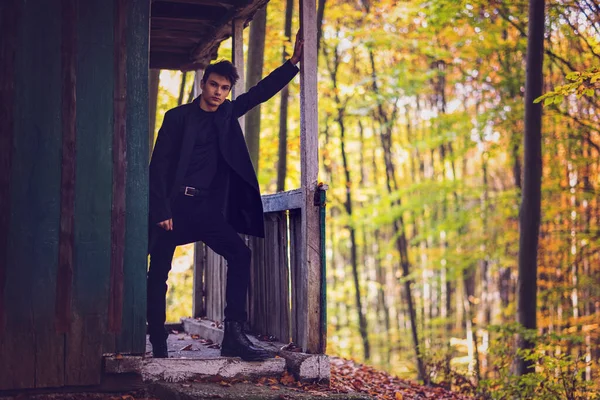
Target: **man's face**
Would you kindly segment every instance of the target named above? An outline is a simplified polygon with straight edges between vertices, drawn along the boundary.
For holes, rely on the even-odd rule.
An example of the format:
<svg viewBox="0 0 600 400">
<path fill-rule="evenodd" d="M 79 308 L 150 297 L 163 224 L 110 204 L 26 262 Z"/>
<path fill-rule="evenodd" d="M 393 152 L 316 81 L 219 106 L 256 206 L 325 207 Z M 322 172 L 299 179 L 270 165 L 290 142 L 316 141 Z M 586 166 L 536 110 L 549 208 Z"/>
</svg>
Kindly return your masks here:
<svg viewBox="0 0 600 400">
<path fill-rule="evenodd" d="M 218 108 L 224 101 L 228 95 L 231 89 L 231 82 L 225 77 L 215 73 L 211 73 L 206 80 L 206 82 L 202 81 L 201 86 L 202 91 L 201 96 L 205 103 L 212 108 Z"/>
</svg>

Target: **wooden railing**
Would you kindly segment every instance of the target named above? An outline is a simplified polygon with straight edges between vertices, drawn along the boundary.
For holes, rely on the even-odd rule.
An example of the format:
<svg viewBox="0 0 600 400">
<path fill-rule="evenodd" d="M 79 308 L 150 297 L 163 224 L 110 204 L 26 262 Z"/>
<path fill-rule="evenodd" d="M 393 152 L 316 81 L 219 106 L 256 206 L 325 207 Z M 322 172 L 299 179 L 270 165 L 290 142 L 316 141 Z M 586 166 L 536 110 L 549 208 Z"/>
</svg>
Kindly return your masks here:
<svg viewBox="0 0 600 400">
<path fill-rule="evenodd" d="M 326 324 L 325 319 L 325 264 L 323 256 L 318 264 L 302 265 L 302 253 L 307 245 L 302 239 L 302 206 L 315 207 L 322 211 L 325 206 L 325 187 L 319 187 L 316 191 L 312 190 L 313 199 L 310 203 L 301 189 L 271 195 L 263 196 L 263 206 L 265 214 L 265 238 L 244 237 L 252 252 L 251 278 L 248 296 L 248 322 L 250 331 L 260 334 L 271 335 L 281 342 L 286 343 L 293 341 L 308 351 L 322 353 L 325 349 Z M 194 284 L 193 311 L 194 317 L 205 317 L 217 321 L 222 321 L 224 317 L 226 264 L 224 260 L 202 244 L 197 243 L 194 271 Z M 305 326 L 309 311 L 309 298 L 312 295 L 318 303 L 319 324 L 307 330 Z M 312 237 L 306 242 L 318 244 L 318 251 L 323 255 L 322 246 L 324 235 L 324 219 L 322 219 L 318 230 L 311 232 Z M 317 340 L 309 340 L 309 336 L 318 336 Z M 310 346 L 309 342 L 321 344 L 317 346 Z M 313 277 L 310 281 L 307 276 Z"/>
</svg>

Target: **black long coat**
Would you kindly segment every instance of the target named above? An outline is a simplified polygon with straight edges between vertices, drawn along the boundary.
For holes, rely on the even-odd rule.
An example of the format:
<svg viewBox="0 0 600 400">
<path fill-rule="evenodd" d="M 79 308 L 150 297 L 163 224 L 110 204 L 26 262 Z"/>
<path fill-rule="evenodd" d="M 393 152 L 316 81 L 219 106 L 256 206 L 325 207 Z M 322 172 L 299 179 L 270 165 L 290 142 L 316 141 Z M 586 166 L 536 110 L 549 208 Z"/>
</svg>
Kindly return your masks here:
<svg viewBox="0 0 600 400">
<path fill-rule="evenodd" d="M 215 123 L 218 130 L 218 141 L 221 154 L 228 167 L 229 172 L 225 183 L 223 211 L 226 219 L 237 232 L 264 238 L 264 227 L 263 210 L 259 186 L 238 119 L 257 105 L 270 99 L 291 81 L 298 71 L 297 67 L 287 61 L 252 88 L 232 101 L 227 100 L 216 110 Z M 199 97 L 194 102 L 171 109 L 166 113 L 156 141 L 150 165 L 149 246 L 149 252 L 158 237 L 163 231 L 156 223 L 172 218 L 171 206 L 177 195 L 189 163 L 196 135 L 192 121 L 198 117 Z M 192 232 L 179 235 L 181 244 L 196 241 Z"/>
</svg>

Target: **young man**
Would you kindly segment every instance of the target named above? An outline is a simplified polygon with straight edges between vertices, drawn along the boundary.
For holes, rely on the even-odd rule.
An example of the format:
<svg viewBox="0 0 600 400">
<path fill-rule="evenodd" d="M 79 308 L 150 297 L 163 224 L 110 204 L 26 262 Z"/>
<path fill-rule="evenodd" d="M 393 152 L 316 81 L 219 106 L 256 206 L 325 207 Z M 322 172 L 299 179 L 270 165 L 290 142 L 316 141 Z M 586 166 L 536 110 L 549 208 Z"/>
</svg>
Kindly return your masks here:
<svg viewBox="0 0 600 400">
<path fill-rule="evenodd" d="M 221 352 L 223 356 L 237 356 L 250 361 L 262 360 L 272 357 L 269 352 L 251 343 L 243 332 L 243 325 L 246 320 L 246 298 L 250 275 L 251 252 L 237 233 L 264 237 L 263 211 L 258 182 L 249 155 L 238 119 L 255 106 L 271 98 L 290 82 L 298 71 L 296 65 L 301 59 L 303 42 L 297 35 L 293 54 L 291 58 L 252 88 L 232 101 L 225 100 L 239 76 L 235 68 L 228 60 L 207 66 L 201 82 L 202 94 L 191 103 L 170 110 L 166 113 L 157 138 L 150 165 L 150 223 L 149 242 L 150 264 L 147 279 L 147 322 L 154 357 L 168 358 L 166 339 L 168 335 L 164 328 L 166 303 L 167 279 L 176 245 L 201 241 L 227 260 L 225 329 Z"/>
</svg>

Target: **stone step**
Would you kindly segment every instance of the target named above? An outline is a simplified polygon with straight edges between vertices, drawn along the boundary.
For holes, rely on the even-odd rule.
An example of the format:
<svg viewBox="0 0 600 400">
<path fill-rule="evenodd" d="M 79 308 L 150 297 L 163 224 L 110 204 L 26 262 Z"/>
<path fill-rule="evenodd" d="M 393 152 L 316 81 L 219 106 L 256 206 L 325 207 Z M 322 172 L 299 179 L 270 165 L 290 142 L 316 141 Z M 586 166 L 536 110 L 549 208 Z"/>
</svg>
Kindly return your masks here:
<svg viewBox="0 0 600 400">
<path fill-rule="evenodd" d="M 202 379 L 218 377 L 225 379 L 253 379 L 263 377 L 279 377 L 284 373 L 286 366 L 285 360 L 281 358 L 275 358 L 259 362 L 249 362 L 236 358 L 227 358 L 223 357 L 202 359 L 198 358 L 169 358 L 157 359 L 138 356 L 117 356 L 105 356 L 104 373 L 109 374 L 116 374 L 135 373 L 140 374 L 144 382 L 156 382 L 160 381 L 171 382 L 182 382 L 197 379 Z"/>
<path fill-rule="evenodd" d="M 249 339 L 254 343 L 272 352 L 285 359 L 286 369 L 298 380 L 304 382 L 328 382 L 330 379 L 330 365 L 329 358 L 324 354 L 311 354 L 287 351 L 282 349 L 286 344 L 278 342 L 261 341 L 252 335 L 248 335 Z M 224 332 L 215 322 L 205 319 L 182 318 L 181 320 L 185 332 L 191 335 L 197 335 L 202 338 L 211 340 L 216 343 L 222 342 Z"/>
</svg>

